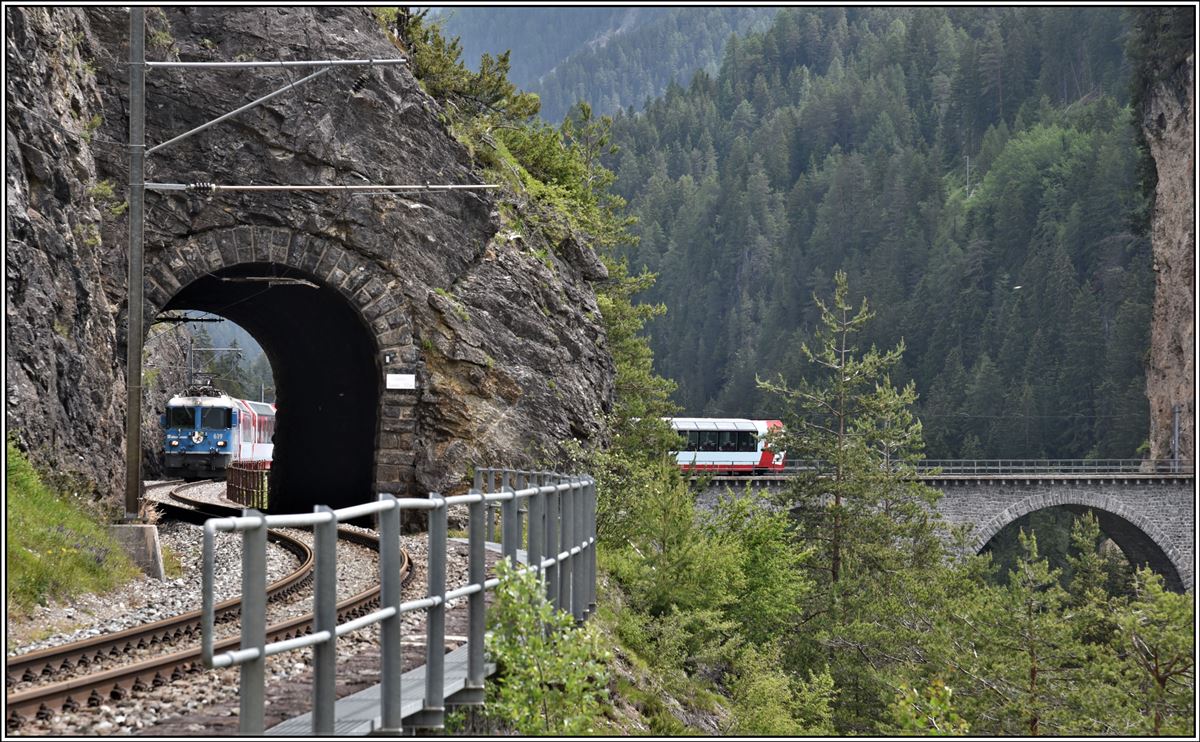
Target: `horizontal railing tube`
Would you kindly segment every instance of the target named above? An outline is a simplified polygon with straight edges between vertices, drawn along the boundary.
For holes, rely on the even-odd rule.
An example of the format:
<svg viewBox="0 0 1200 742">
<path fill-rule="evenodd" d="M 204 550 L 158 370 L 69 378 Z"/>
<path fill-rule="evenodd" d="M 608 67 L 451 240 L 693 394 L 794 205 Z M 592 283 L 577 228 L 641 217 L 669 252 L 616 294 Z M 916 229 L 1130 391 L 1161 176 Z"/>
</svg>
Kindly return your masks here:
<svg viewBox="0 0 1200 742">
<path fill-rule="evenodd" d="M 334 732 L 334 697 L 337 637 L 378 623 L 382 666 L 379 733 L 400 733 L 403 722 L 401 699 L 401 617 L 407 611 L 426 610 L 426 685 L 422 712 L 409 723 L 420 727 L 442 726 L 444 702 L 444 613 L 449 599 L 468 597 L 468 660 L 465 703 L 480 703 L 484 679 L 485 591 L 496 588 L 499 578 L 486 579 L 485 542 L 490 506 L 497 503 L 504 510 L 502 552 L 515 562 L 520 546 L 526 546 L 526 572 L 544 569 L 548 599 L 580 620 L 593 613 L 595 596 L 595 482 L 590 478 L 527 471 L 477 469 L 473 480 L 489 488 L 446 499 L 435 493 L 425 500 L 381 494 L 378 500 L 335 510 L 320 505 L 311 513 L 268 515 L 248 509 L 240 517 L 210 518 L 204 525 L 202 564 L 202 656 L 207 667 L 240 666 L 240 732 L 260 735 L 263 730 L 266 657 L 311 646 L 314 667 L 312 733 L 324 736 Z M 314 625 L 310 634 L 267 644 L 265 631 L 266 533 L 269 527 L 313 526 L 315 563 Z M 380 608 L 372 613 L 336 623 L 336 523 L 377 513 L 380 538 Z M 243 531 L 243 606 L 241 647 L 213 656 L 215 545 L 217 531 Z M 404 509 L 429 510 L 427 597 L 403 602 L 400 586 L 400 513 Z M 447 509 L 450 504 L 469 505 L 468 583 L 446 590 Z"/>
</svg>

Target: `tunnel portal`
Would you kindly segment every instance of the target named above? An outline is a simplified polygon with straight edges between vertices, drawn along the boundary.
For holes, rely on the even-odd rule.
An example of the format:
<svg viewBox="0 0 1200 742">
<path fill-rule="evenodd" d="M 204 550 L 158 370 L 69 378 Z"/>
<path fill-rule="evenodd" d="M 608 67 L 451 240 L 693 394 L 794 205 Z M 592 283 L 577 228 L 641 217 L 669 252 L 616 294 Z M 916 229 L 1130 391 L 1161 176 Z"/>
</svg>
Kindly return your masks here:
<svg viewBox="0 0 1200 742">
<path fill-rule="evenodd" d="M 381 371 L 376 340 L 362 318 L 340 293 L 309 273 L 275 263 L 247 263 L 217 270 L 192 280 L 170 299 L 163 310 L 198 310 L 218 314 L 245 328 L 261 345 L 272 366 L 276 381 L 277 413 L 274 456 L 270 481 L 271 512 L 310 512 L 316 503 L 338 507 L 374 499 L 375 459 Z"/>
</svg>

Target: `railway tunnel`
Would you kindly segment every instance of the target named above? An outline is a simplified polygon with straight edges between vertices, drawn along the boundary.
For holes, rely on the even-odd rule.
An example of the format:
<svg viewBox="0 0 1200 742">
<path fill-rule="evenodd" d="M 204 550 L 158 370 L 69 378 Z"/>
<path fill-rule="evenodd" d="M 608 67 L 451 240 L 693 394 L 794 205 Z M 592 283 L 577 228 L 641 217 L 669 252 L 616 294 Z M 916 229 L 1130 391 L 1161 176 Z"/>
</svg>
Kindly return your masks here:
<svg viewBox="0 0 1200 742">
<path fill-rule="evenodd" d="M 198 310 L 223 316 L 247 330 L 264 349 L 275 375 L 277 407 L 274 458 L 270 478 L 271 512 L 310 512 L 316 503 L 339 507 L 375 498 L 375 461 L 381 374 L 376 337 L 342 293 L 310 273 L 279 263 L 244 263 L 214 270 L 190 281 L 171 297 L 162 310 Z"/>
</svg>

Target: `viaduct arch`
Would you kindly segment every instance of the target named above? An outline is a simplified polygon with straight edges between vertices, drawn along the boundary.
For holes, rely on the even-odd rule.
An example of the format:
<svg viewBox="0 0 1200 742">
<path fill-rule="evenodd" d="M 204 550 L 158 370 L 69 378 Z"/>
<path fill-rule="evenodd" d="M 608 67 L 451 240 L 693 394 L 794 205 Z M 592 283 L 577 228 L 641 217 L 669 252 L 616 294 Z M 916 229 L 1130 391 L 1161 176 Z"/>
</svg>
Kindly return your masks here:
<svg viewBox="0 0 1200 742">
<path fill-rule="evenodd" d="M 1196 488 L 1193 476 L 1170 477 L 1137 474 L 1126 476 L 1022 476 L 1018 477 L 954 476 L 929 477 L 923 481 L 944 493 L 935 508 L 949 527 L 968 528 L 967 547 L 975 553 L 981 552 L 999 531 L 1025 515 L 1045 508 L 1061 506 L 1077 513 L 1092 510 L 1105 534 L 1114 540 L 1133 563 L 1146 565 L 1163 576 L 1168 587 L 1177 591 L 1194 590 Z M 789 476 L 733 477 L 708 480 L 708 486 L 697 493 L 697 506 L 710 510 L 729 487 L 737 491 L 746 486 L 777 492 L 787 487 Z"/>
<path fill-rule="evenodd" d="M 278 411 L 275 441 L 276 457 L 271 476 L 272 512 L 309 512 L 316 503 L 340 507 L 372 500 L 378 492 L 406 493 L 414 479 L 415 391 L 386 388 L 387 374 L 415 374 L 419 356 L 412 339 L 412 316 L 395 284 L 386 283 L 362 258 L 334 241 L 284 227 L 245 226 L 214 230 L 179 241 L 146 256 L 146 327 L 163 310 L 195 309 L 221 314 L 249 331 L 266 351 L 276 376 Z"/>
<path fill-rule="evenodd" d="M 944 493 L 937 509 L 950 525 L 971 525 L 969 545 L 976 552 L 982 551 L 991 539 L 1005 527 L 1027 514 L 1046 508 L 1061 506 L 1078 513 L 1091 509 L 1097 517 L 1101 528 L 1124 552 L 1133 563 L 1146 565 L 1164 577 L 1168 586 L 1178 591 L 1194 589 L 1195 480 L 1169 481 L 1114 479 L 1046 481 L 1032 480 L 1018 484 L 1004 481 L 971 480 L 937 485 Z"/>
</svg>

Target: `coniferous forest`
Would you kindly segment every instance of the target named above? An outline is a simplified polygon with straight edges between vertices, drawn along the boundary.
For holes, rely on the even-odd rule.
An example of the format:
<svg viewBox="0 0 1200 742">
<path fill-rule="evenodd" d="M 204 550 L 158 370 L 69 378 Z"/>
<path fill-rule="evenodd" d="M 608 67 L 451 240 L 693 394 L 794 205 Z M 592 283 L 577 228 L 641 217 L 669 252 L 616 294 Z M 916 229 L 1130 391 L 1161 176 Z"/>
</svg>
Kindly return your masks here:
<svg viewBox="0 0 1200 742">
<path fill-rule="evenodd" d="M 902 339 L 906 350 L 894 380 L 915 380 L 930 458 L 1132 458 L 1147 435 L 1144 371 L 1153 283 L 1137 134 L 1131 114 L 1126 11 L 1116 8 L 827 8 L 782 9 L 768 32 L 731 39 L 717 75 L 698 72 L 687 87 L 672 86 L 642 112 L 619 115 L 614 122 L 616 189 L 633 206 L 640 243 L 629 251 L 632 266 L 659 274 L 645 300 L 665 304 L 668 312 L 649 326 L 657 370 L 678 383 L 676 399 L 689 414 L 774 417 L 777 411 L 755 382 L 778 374 L 796 382 L 806 366 L 796 353 L 816 323 L 813 294 L 830 286 L 835 271 L 847 271 L 850 287 L 882 310 L 862 342 L 883 347 Z"/>
<path fill-rule="evenodd" d="M 475 77 L 456 61 L 460 48 L 409 16 L 415 55 L 430 91 L 460 81 L 459 104 L 488 93 L 505 106 L 451 122 L 494 178 L 516 173 L 531 206 L 561 211 L 586 234 L 610 272 L 596 289 L 615 366 L 617 392 L 608 445 L 578 452 L 579 466 L 596 476 L 600 607 L 587 626 L 602 631 L 608 654 L 590 680 L 542 681 L 519 708 L 561 692 L 544 722 L 511 728 L 545 735 L 550 728 L 624 733 L 768 735 L 1195 736 L 1194 595 L 1168 591 L 1162 578 L 1130 562 L 1091 514 L 1045 507 L 997 534 L 981 555 L 967 549 L 966 536 L 930 514 L 941 494 L 913 474 L 921 457 L 1136 457 L 1148 431 L 1145 367 L 1154 281 L 1147 227 L 1154 171 L 1136 122 L 1151 82 L 1178 70 L 1195 44 L 1192 8 L 780 8 L 768 30 L 729 36 L 716 71 L 680 71 L 661 97 L 609 119 L 592 115 L 599 90 L 587 90 L 561 123 L 502 78 L 527 48 L 544 66 L 571 55 L 566 32 L 545 45 L 535 15 L 508 17 L 527 38 L 488 50 Z M 825 471 L 794 476 L 782 493 L 727 492 L 704 508 L 670 456 L 672 399 L 689 414 L 780 417 L 774 448 L 825 462 Z M 650 59 L 673 60 L 678 39 L 665 38 Z M 492 10 L 478 9 L 477 28 L 487 27 Z M 601 48 L 624 49 L 616 32 Z"/>
</svg>

